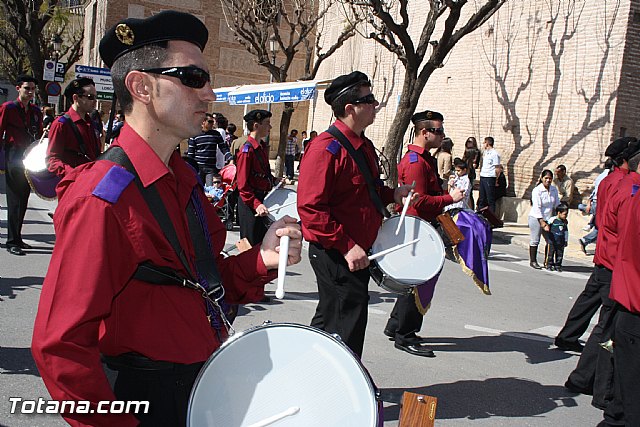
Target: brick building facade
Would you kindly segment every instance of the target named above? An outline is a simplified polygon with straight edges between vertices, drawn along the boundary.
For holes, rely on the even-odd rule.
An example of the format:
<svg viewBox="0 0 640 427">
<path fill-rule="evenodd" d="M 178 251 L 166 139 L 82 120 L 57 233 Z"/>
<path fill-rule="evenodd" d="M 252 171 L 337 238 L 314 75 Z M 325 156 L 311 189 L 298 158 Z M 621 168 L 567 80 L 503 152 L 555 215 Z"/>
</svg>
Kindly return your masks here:
<svg viewBox="0 0 640 427">
<path fill-rule="evenodd" d="M 454 156 L 461 156 L 466 138 L 474 135 L 480 142 L 484 136 L 493 136 L 506 168 L 511 196 L 528 197 L 543 169 L 553 169 L 563 163 L 583 195 L 589 191 L 604 162 L 604 150 L 614 137 L 640 135 L 640 0 L 565 0 L 531 1 L 511 0 L 480 28 L 460 41 L 426 85 L 417 110 L 432 109 L 444 113 L 446 133 L 454 140 Z M 368 129 L 368 136 L 380 146 L 385 140 L 396 110 L 404 73 L 403 65 L 382 46 L 357 36 L 323 64 L 317 78 L 329 78 L 358 69 L 372 76 L 374 93 L 382 102 L 375 124 Z M 331 111 L 320 99 L 312 105 L 308 127 L 322 128 L 328 124 Z M 408 14 L 413 22 L 419 16 L 426 16 L 428 4 L 414 0 L 410 2 Z M 334 10 L 334 32 L 343 26 L 342 10 Z M 416 41 L 423 21 L 413 23 L 413 36 Z M 464 14 L 475 10 L 474 2 L 470 1 Z M 432 39 L 440 38 L 437 28 Z"/>
<path fill-rule="evenodd" d="M 219 0 L 184 0 L 180 2 L 169 0 L 108 0 L 89 0 L 85 10 L 85 25 L 84 56 L 80 63 L 93 66 L 104 67 L 99 57 L 98 46 L 103 33 L 118 21 L 128 17 L 143 18 L 167 9 L 177 10 L 193 14 L 202 20 L 209 30 L 209 40 L 204 52 L 212 77 L 213 88 L 249 84 L 269 83 L 269 75 L 267 69 L 257 64 L 255 58 L 242 45 L 235 41 L 233 34 L 227 27 Z M 217 102 L 210 105 L 210 112 L 219 112 L 228 117 L 230 123 L 235 123 L 240 130 L 235 133 L 240 137 L 242 126 L 243 106 L 232 106 L 226 103 Z M 291 120 L 290 129 L 305 130 L 308 111 L 308 102 L 295 105 L 296 110 Z M 270 136 L 272 141 L 279 138 L 279 118 L 282 112 L 283 104 L 272 104 L 273 120 L 273 129 Z M 290 69 L 289 79 L 293 80 L 302 74 L 303 64 L 302 59 L 294 61 Z M 268 105 L 252 105 L 248 109 L 261 108 L 266 109 Z M 271 144 L 272 155 L 277 148 L 277 144 Z"/>
</svg>

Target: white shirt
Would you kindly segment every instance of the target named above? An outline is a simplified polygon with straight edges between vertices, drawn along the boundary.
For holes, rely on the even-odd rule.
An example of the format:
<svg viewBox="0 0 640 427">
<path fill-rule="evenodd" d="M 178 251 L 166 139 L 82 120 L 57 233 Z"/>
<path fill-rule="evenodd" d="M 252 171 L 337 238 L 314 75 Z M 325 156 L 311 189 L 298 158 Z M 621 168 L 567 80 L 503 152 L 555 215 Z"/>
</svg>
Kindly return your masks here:
<svg viewBox="0 0 640 427">
<path fill-rule="evenodd" d="M 481 171 L 480 172 L 480 177 L 496 177 L 495 170 L 495 166 L 501 164 L 500 154 L 494 148 L 490 148 L 484 151 Z"/>
<path fill-rule="evenodd" d="M 464 192 L 464 197 L 459 201 L 445 207 L 444 210 L 447 211 L 451 209 L 458 208 L 469 209 L 470 185 L 470 181 L 467 174 L 462 176 L 457 176 L 454 182 L 454 186 L 449 190 L 450 194 L 453 188 L 457 188 Z"/>
<path fill-rule="evenodd" d="M 554 213 L 554 209 L 560 204 L 560 199 L 558 191 L 555 186 L 550 186 L 549 190 L 546 189 L 542 183 L 540 183 L 534 189 L 532 193 L 532 205 L 529 216 L 534 218 L 548 220 Z"/>
</svg>

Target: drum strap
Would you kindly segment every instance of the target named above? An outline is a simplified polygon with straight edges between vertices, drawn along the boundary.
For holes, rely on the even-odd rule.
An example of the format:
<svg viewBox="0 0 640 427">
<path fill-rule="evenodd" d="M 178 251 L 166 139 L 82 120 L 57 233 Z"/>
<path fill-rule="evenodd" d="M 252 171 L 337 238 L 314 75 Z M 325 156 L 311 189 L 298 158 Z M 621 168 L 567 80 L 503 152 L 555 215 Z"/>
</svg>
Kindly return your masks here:
<svg viewBox="0 0 640 427">
<path fill-rule="evenodd" d="M 384 205 L 376 189 L 376 185 L 373 178 L 369 165 L 361 151 L 355 149 L 346 136 L 335 126 L 332 126 L 326 131 L 330 134 L 335 137 L 346 150 L 355 162 L 365 179 L 369 191 L 370 197 L 375 207 L 383 217 L 389 218 L 390 214 Z"/>
<path fill-rule="evenodd" d="M 91 160 L 87 154 L 86 146 L 77 126 L 70 116 L 69 114 L 65 113 L 63 117 L 65 118 L 70 125 L 75 136 L 78 142 L 80 151 L 81 152 L 77 154 L 83 156 L 89 160 Z"/>
<path fill-rule="evenodd" d="M 196 255 L 195 265 L 197 270 L 193 272 L 183 249 L 180 244 L 173 224 L 154 184 L 145 188 L 126 153 L 119 147 L 112 147 L 99 157 L 100 160 L 109 160 L 124 167 L 135 176 L 135 183 L 164 234 L 189 276 L 185 278 L 170 268 L 156 266 L 148 262 L 138 266 L 133 278 L 150 283 L 164 285 L 175 285 L 187 287 L 200 291 L 208 302 L 217 305 L 224 298 L 224 290 L 217 267 L 212 255 L 210 237 L 203 210 L 196 193 L 196 189 L 192 192 L 191 199 L 186 209 L 189 230 Z"/>
<path fill-rule="evenodd" d="M 38 138 L 37 131 L 38 123 L 36 114 L 31 110 L 31 104 L 29 104 L 29 113 L 30 120 L 28 119 L 21 103 L 17 101 L 13 101 L 23 122 L 24 129 L 28 136 L 32 139 Z"/>
</svg>

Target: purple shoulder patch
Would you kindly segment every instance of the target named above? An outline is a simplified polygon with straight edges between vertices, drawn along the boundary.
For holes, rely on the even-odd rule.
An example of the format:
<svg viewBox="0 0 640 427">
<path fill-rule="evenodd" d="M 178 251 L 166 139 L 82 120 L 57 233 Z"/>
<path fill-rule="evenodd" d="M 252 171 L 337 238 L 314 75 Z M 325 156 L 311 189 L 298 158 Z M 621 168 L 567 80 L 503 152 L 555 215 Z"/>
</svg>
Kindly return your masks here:
<svg viewBox="0 0 640 427">
<path fill-rule="evenodd" d="M 414 152 L 410 152 L 409 155 L 409 161 L 410 163 L 414 163 L 418 162 L 418 154 Z"/>
<path fill-rule="evenodd" d="M 337 155 L 341 148 L 341 145 L 336 139 L 332 140 L 326 148 L 326 150 L 333 154 L 333 155 Z"/>
<path fill-rule="evenodd" d="M 242 152 L 244 153 L 248 153 L 250 146 L 250 144 L 248 143 L 244 144 L 243 147 Z"/>
<path fill-rule="evenodd" d="M 133 174 L 121 167 L 113 165 L 98 184 L 92 193 L 93 195 L 110 203 L 116 203 L 124 190 L 135 178 Z"/>
<path fill-rule="evenodd" d="M 640 185 L 636 184 L 633 184 L 632 186 L 632 190 L 631 195 L 633 198 L 640 188 Z"/>
<path fill-rule="evenodd" d="M 58 119 L 60 123 L 64 124 L 68 122 L 67 118 L 63 116 L 60 116 Z"/>
</svg>

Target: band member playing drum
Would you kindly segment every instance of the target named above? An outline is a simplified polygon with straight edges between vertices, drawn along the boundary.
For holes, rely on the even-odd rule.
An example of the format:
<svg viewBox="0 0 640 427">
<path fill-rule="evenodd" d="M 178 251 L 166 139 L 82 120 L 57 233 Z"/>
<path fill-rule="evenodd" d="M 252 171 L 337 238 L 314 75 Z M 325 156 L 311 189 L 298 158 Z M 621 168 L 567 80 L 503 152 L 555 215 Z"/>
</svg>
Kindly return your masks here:
<svg viewBox="0 0 640 427">
<path fill-rule="evenodd" d="M 435 158 L 431 156 L 429 150 L 440 146 L 445 135 L 442 114 L 429 110 L 415 114 L 411 119 L 414 126 L 415 141 L 408 147 L 408 151 L 402 159 L 398 166 L 398 179 L 400 184 L 409 184 L 415 181 L 415 191 L 419 194 L 414 204 L 409 207 L 408 214 L 420 217 L 436 226 L 436 216 L 442 213 L 444 206 L 463 200 L 464 194 L 459 188 L 453 188 L 450 194 L 443 194 L 442 180 L 437 176 L 437 164 Z M 423 314 L 417 309 L 415 292 L 398 298 L 384 331 L 385 335 L 394 339 L 396 348 L 418 356 L 434 357 L 433 351 L 422 345 L 424 340 L 415 334 L 421 329 Z"/>
<path fill-rule="evenodd" d="M 273 187 L 275 179 L 271 173 L 267 148 L 263 144 L 263 139 L 267 137 L 272 127 L 270 123 L 271 112 L 264 110 L 254 110 L 247 113 L 244 118 L 250 133 L 245 144 L 241 148 L 237 157 L 237 183 L 240 196 L 238 206 L 240 233 L 240 238 L 247 238 L 251 246 L 261 242 L 268 228 L 269 222 L 267 218 L 268 210 L 263 202 L 266 195 Z"/>
<path fill-rule="evenodd" d="M 378 103 L 371 91 L 371 83 L 364 73 L 356 71 L 336 78 L 325 91 L 324 97 L 337 118 L 333 126 L 309 143 L 301 163 L 298 187 L 298 211 L 302 224 L 304 238 L 310 242 L 309 258 L 317 279 L 319 302 L 311 325 L 332 333 L 337 333 L 355 354 L 362 356 L 367 321 L 368 287 L 370 276 L 367 252 L 372 246 L 383 219 L 385 205 L 394 201 L 400 203 L 410 190 L 410 185 L 393 189 L 380 184 L 377 158 L 372 142 L 364 136 L 364 129 L 373 123 Z"/>
<path fill-rule="evenodd" d="M 22 241 L 21 231 L 27 207 L 30 190 L 22 160 L 26 149 L 34 141 L 40 138 L 43 129 L 42 124 L 43 116 L 39 108 L 31 103 L 35 94 L 37 81 L 33 76 L 21 75 L 16 79 L 16 88 L 19 97 L 15 100 L 7 102 L 0 106 L 0 139 L 5 151 L 6 170 L 4 164 L 0 168 L 6 171 L 7 201 L 7 220 L 8 226 L 6 248 L 9 253 L 15 255 L 25 255 L 24 249 L 31 249 L 31 246 Z"/>
<path fill-rule="evenodd" d="M 95 109 L 97 92 L 93 80 L 88 78 L 77 78 L 69 83 L 64 92 L 65 97 L 71 105 L 68 111 L 53 122 L 48 134 L 49 142 L 47 157 L 49 171 L 62 178 L 67 172 L 80 165 L 95 160 L 100 152 L 100 135 L 97 123 L 92 121 L 89 114 Z"/>
<path fill-rule="evenodd" d="M 200 368 L 226 337 L 225 306 L 259 300 L 263 295 L 264 284 L 275 278 L 279 255 L 276 249 L 282 236 L 289 236 L 289 265 L 300 261 L 301 233 L 294 219 L 284 218 L 272 224 L 262 243 L 237 256 L 221 257 L 226 231 L 199 183 L 194 170 L 183 161 L 176 149 L 181 141 L 197 133 L 210 103 L 214 100 L 207 63 L 203 54 L 209 33 L 201 20 L 190 14 L 166 10 L 145 19 L 127 18 L 107 31 L 100 44 L 100 57 L 111 70 L 115 92 L 127 118 L 121 132 L 102 159 L 78 167 L 66 174 L 60 185 L 60 201 L 54 217 L 56 243 L 42 289 L 31 348 L 38 370 L 53 400 L 90 402 L 86 411 L 62 414 L 73 425 L 110 426 L 185 426 L 189 394 Z M 98 401 L 148 401 L 149 412 L 106 414 L 99 409 Z M 118 372 L 113 390 L 104 372 L 101 359 Z"/>
</svg>

